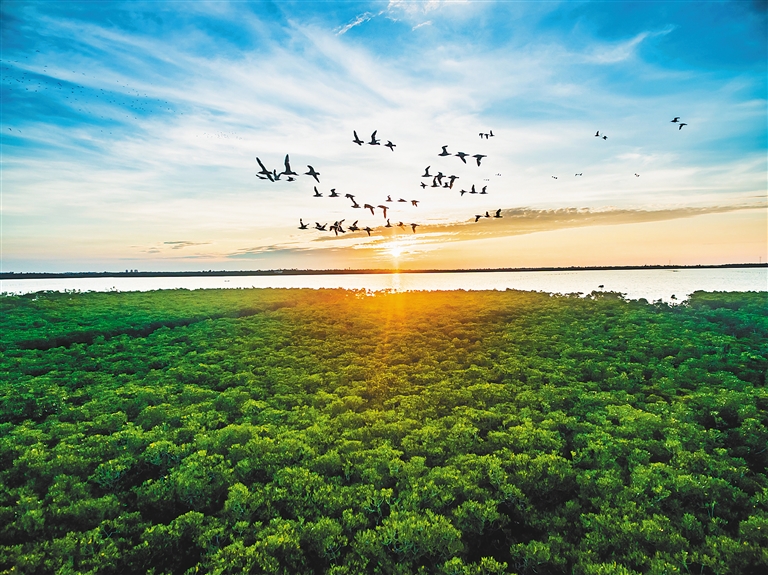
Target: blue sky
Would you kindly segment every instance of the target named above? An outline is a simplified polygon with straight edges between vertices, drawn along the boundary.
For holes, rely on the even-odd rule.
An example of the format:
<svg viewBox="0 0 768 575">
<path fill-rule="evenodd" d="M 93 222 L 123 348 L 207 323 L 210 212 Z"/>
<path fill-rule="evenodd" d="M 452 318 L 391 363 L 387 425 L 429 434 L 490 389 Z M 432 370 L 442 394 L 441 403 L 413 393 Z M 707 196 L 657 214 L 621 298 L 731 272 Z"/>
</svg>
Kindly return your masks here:
<svg viewBox="0 0 768 575">
<path fill-rule="evenodd" d="M 377 2 L 3 2 L 2 7 L 2 270 L 239 269 L 352 267 L 500 267 L 520 265 L 610 265 L 656 263 L 720 263 L 766 259 L 766 2 Z M 287 152 L 298 175 L 295 182 L 258 180 L 256 158 L 280 172 Z M 309 224 L 358 221 L 373 233 L 298 230 L 299 217 Z M 431 178 L 419 178 L 427 166 L 458 177 L 454 189 L 432 188 Z M 449 151 L 485 154 L 481 167 L 438 155 L 444 144 Z M 373 129 L 397 148 L 352 144 L 353 129 L 367 142 Z M 374 212 L 351 208 L 346 192 L 375 207 Z M 320 172 L 320 184 L 304 174 L 309 164 Z M 387 228 L 380 205 L 388 205 L 392 228 Z M 501 208 L 503 218 L 474 218 Z M 688 124 L 681 130 L 669 121 L 677 115 Z M 459 194 L 474 185 L 488 194 Z M 312 198 L 315 184 L 324 198 Z M 328 198 L 331 187 L 343 197 Z M 492 139 L 477 136 L 493 129 Z"/>
</svg>

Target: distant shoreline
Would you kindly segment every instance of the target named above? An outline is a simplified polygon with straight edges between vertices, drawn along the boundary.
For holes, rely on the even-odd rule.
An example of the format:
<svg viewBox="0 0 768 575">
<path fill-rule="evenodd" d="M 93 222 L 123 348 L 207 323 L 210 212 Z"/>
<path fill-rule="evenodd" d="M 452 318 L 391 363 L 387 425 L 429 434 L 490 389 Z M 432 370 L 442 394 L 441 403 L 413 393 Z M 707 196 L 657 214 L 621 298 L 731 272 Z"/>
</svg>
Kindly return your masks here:
<svg viewBox="0 0 768 575">
<path fill-rule="evenodd" d="M 62 272 L 58 273 L 42 272 L 0 272 L 0 280 L 113 277 L 135 277 L 139 278 L 156 277 L 217 277 L 228 276 L 337 275 L 389 274 L 398 273 L 402 274 L 427 273 L 494 273 L 572 271 L 610 271 L 633 270 L 664 270 L 736 268 L 768 268 L 768 263 L 743 263 L 739 264 L 689 265 L 604 266 L 539 267 L 513 268 L 453 269 L 410 269 L 406 270 L 386 269 L 330 269 L 326 270 L 292 269 L 237 271 L 213 270 L 159 272 L 155 271 L 93 272 Z"/>
</svg>

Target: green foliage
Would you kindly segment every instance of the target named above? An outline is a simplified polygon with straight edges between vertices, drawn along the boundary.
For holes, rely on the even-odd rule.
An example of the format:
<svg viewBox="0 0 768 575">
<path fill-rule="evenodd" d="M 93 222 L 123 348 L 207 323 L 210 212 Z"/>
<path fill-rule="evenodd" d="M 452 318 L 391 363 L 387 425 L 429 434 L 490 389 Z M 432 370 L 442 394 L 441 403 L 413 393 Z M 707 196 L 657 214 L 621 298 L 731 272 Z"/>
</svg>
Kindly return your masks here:
<svg viewBox="0 0 768 575">
<path fill-rule="evenodd" d="M 519 292 L 380 293 L 333 290 L 181 290 L 145 293 L 38 294 L 0 298 L 0 573 L 296 573 L 315 574 L 434 573 L 455 575 L 548 574 L 757 574 L 768 570 L 768 294 L 697 293 L 680 306 L 626 301 L 616 294 L 592 294 L 586 298 Z"/>
</svg>

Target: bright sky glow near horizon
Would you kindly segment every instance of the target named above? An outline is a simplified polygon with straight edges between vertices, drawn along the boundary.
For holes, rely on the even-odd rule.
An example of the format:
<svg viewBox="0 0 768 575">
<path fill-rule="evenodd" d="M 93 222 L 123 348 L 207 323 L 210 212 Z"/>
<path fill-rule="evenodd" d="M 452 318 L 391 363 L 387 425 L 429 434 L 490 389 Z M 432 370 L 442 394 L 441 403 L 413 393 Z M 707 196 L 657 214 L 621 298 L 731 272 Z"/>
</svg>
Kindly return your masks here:
<svg viewBox="0 0 768 575">
<path fill-rule="evenodd" d="M 6 2 L 1 5 L 2 271 L 54 271 L 336 268 L 445 268 L 738 263 L 768 261 L 767 9 L 764 1 L 680 2 L 515 2 L 431 0 L 424 2 Z M 260 180 L 257 159 L 281 173 L 286 153 L 297 176 L 295 182 Z M 421 178 L 425 168 L 458 176 L 452 189 L 432 186 L 433 178 Z M 481 164 L 438 154 L 445 145 L 450 153 L 484 154 Z M 343 220 L 344 234 L 316 230 L 313 226 Z M 353 129 L 366 143 L 375 129 L 381 146 L 353 144 Z M 320 184 L 305 174 L 310 164 L 320 173 Z M 375 209 L 353 208 L 346 194 Z M 474 218 L 501 209 L 501 218 Z M 354 221 L 372 232 L 347 230 Z M 379 205 L 388 205 L 389 229 Z M 474 186 L 488 194 L 463 194 Z M 298 230 L 300 217 L 310 229 Z"/>
</svg>

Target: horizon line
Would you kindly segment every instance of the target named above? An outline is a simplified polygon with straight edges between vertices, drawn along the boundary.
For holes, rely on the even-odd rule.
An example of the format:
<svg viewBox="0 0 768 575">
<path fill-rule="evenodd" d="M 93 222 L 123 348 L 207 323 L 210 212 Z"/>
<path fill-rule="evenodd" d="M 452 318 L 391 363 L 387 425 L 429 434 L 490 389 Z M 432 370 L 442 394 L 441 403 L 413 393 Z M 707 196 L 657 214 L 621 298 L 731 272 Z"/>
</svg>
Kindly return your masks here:
<svg viewBox="0 0 768 575">
<path fill-rule="evenodd" d="M 114 271 L 38 272 L 0 272 L 0 280 L 9 279 L 34 279 L 88 277 L 183 277 L 208 276 L 288 275 L 400 274 L 425 273 L 494 273 L 553 271 L 599 271 L 622 270 L 676 269 L 756 268 L 768 268 L 768 262 L 746 263 L 676 265 L 670 264 L 658 264 L 611 266 L 557 266 L 489 268 L 437 268 L 415 269 L 381 268 L 340 268 L 318 269 L 283 268 L 261 270 L 211 270 L 171 271 L 146 271 L 136 270 Z"/>
</svg>

